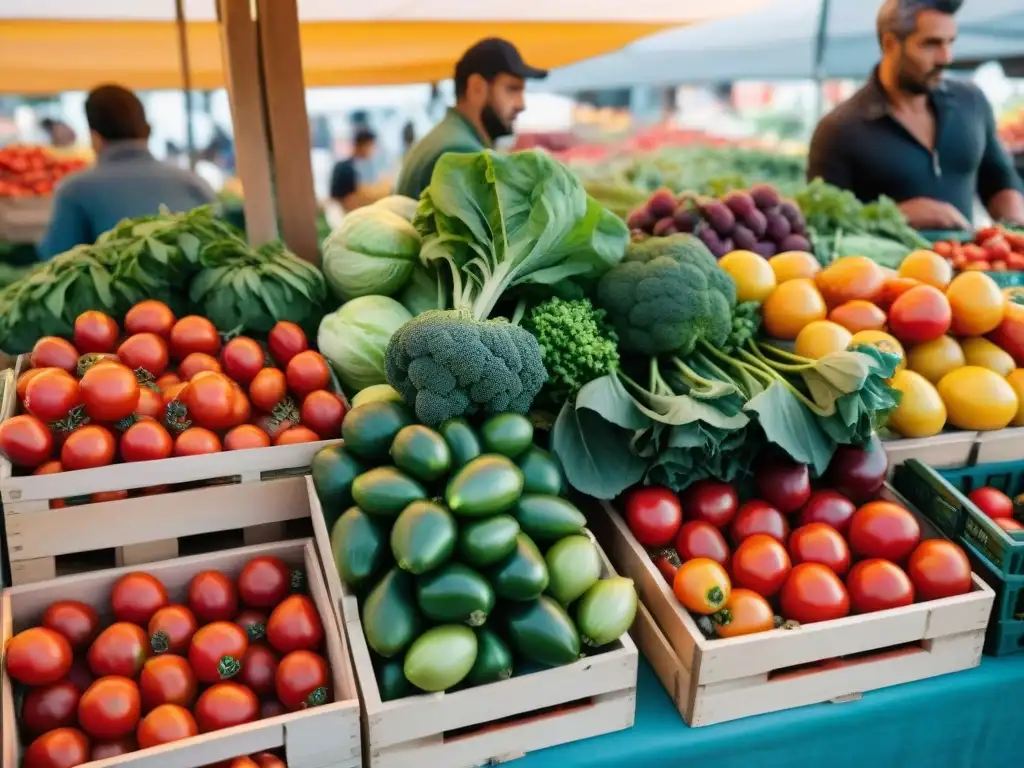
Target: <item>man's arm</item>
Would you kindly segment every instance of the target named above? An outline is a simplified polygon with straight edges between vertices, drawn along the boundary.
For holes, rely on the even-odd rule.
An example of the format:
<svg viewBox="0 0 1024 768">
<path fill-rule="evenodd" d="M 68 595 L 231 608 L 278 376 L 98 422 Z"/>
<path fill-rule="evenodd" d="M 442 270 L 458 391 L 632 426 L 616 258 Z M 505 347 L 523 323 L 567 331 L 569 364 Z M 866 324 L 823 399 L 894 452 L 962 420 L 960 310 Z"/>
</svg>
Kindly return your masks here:
<svg viewBox="0 0 1024 768">
<path fill-rule="evenodd" d="M 1020 226 L 1024 226 L 1024 186 L 1014 167 L 1009 154 L 1000 142 L 997 132 L 993 110 L 983 95 L 979 93 L 985 118 L 985 148 L 978 174 L 978 192 L 990 215 L 997 221 L 1003 221 Z"/>
<path fill-rule="evenodd" d="M 51 219 L 46 234 L 37 246 L 37 251 L 42 259 L 48 259 L 81 244 L 92 243 L 95 238 L 87 216 L 71 189 L 65 187 L 55 192 Z"/>
</svg>

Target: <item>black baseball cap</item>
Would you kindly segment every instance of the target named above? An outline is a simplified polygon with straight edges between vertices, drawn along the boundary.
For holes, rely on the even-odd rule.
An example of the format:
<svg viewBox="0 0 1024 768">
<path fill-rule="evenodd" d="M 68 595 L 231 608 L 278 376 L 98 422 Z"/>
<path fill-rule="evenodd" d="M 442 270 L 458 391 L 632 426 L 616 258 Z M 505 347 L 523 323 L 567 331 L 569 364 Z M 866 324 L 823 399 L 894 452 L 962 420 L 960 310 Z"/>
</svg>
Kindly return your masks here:
<svg viewBox="0 0 1024 768">
<path fill-rule="evenodd" d="M 509 41 L 499 38 L 487 38 L 478 42 L 466 51 L 456 65 L 454 77 L 457 87 L 466 83 L 471 75 L 478 74 L 490 82 L 501 74 L 508 74 L 525 79 L 544 79 L 548 74 L 547 70 L 536 68 L 526 64 L 517 48 Z"/>
</svg>

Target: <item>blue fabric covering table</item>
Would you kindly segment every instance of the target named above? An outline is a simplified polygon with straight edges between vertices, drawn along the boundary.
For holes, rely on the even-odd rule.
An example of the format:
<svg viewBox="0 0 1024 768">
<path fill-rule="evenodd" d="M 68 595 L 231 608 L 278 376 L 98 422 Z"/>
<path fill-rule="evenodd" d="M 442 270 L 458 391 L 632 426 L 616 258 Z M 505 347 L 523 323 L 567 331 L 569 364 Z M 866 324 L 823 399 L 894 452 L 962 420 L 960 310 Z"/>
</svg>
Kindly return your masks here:
<svg viewBox="0 0 1024 768">
<path fill-rule="evenodd" d="M 981 666 L 972 670 L 870 692 L 857 701 L 839 704 L 821 704 L 694 729 L 687 727 L 647 663 L 640 660 L 635 724 L 632 729 L 533 753 L 511 764 L 518 768 L 654 768 L 682 766 L 724 768 L 772 768 L 777 765 L 810 768 L 1005 768 L 1024 766 L 1024 654 L 996 659 L 984 658 Z"/>
</svg>

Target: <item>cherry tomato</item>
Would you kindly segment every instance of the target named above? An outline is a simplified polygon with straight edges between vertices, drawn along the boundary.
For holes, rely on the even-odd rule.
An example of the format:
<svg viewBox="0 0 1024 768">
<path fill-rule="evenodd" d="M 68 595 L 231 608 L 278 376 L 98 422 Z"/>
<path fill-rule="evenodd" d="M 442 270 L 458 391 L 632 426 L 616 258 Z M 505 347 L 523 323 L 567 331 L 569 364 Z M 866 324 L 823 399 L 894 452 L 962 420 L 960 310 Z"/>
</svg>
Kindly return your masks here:
<svg viewBox="0 0 1024 768">
<path fill-rule="evenodd" d="M 712 559 L 724 567 L 728 567 L 730 552 L 728 545 L 718 528 L 708 522 L 702 521 L 691 521 L 682 525 L 675 542 L 675 548 L 680 557 L 684 561 L 700 557 Z"/>
<path fill-rule="evenodd" d="M 184 401 L 188 409 L 190 418 L 198 425 L 213 430 L 223 429 L 231 426 L 235 402 L 235 395 L 231 381 L 221 374 L 213 374 L 192 379 L 184 396 Z"/>
<path fill-rule="evenodd" d="M 66 638 L 74 651 L 83 650 L 92 642 L 98 630 L 99 620 L 96 612 L 90 605 L 77 601 L 59 601 L 50 605 L 44 613 L 40 625 L 58 633 Z"/>
<path fill-rule="evenodd" d="M 291 570 L 287 564 L 278 557 L 268 555 L 254 558 L 244 566 L 238 578 L 238 589 L 242 602 L 251 608 L 262 609 L 273 609 L 287 597 L 291 590 Z"/>
<path fill-rule="evenodd" d="M 41 686 L 57 682 L 66 676 L 71 668 L 72 658 L 72 649 L 70 643 L 62 634 L 44 627 L 34 627 L 22 631 L 13 637 L 8 643 L 5 654 L 6 669 L 12 679 L 29 686 Z"/>
<path fill-rule="evenodd" d="M 793 567 L 780 592 L 780 605 L 783 617 L 801 624 L 807 624 L 841 618 L 847 616 L 850 610 L 850 598 L 845 587 L 833 570 L 819 563 L 803 563 Z"/>
<path fill-rule="evenodd" d="M 302 423 L 318 434 L 320 438 L 325 439 L 336 438 L 340 436 L 340 428 L 345 412 L 344 404 L 339 396 L 326 390 L 316 390 L 307 395 L 301 405 L 300 414 Z"/>
<path fill-rule="evenodd" d="M 115 320 L 104 313 L 96 310 L 89 310 L 79 315 L 75 320 L 73 336 L 74 345 L 80 353 L 103 353 L 112 352 L 116 346 L 120 331 Z"/>
<path fill-rule="evenodd" d="M 172 604 L 161 608 L 153 614 L 147 625 L 151 648 L 155 654 L 167 653 L 180 654 L 186 653 L 192 638 L 198 626 L 195 616 L 190 609 L 183 605 Z"/>
<path fill-rule="evenodd" d="M 78 720 L 84 731 L 92 737 L 101 740 L 111 740 L 125 737 L 134 731 L 139 721 L 141 706 L 139 691 L 135 683 L 126 677 L 116 676 L 106 676 L 97 680 L 83 693 L 78 706 Z"/>
<path fill-rule="evenodd" d="M 268 643 L 279 653 L 286 654 L 296 650 L 314 650 L 318 648 L 323 638 L 323 628 L 316 607 L 306 595 L 291 595 L 283 600 L 272 612 L 268 621 L 266 630 Z"/>
<path fill-rule="evenodd" d="M 259 696 L 265 696 L 273 694 L 275 689 L 275 675 L 279 664 L 277 655 L 265 645 L 259 644 L 250 645 L 243 658 L 241 671 L 237 677 L 237 681 L 247 686 Z"/>
<path fill-rule="evenodd" d="M 233 381 L 231 382 L 234 395 L 230 426 L 235 427 L 246 424 L 250 420 L 251 414 L 251 408 L 248 397 L 244 389 L 237 383 Z"/>
<path fill-rule="evenodd" d="M 116 422 L 130 415 L 135 411 L 139 398 L 139 384 L 132 370 L 121 364 L 107 364 L 100 366 L 95 366 L 85 373 L 80 383 L 81 394 L 87 413 L 91 419 L 101 422 Z"/>
<path fill-rule="evenodd" d="M 190 380 L 198 373 L 205 371 L 210 371 L 218 373 L 222 373 L 222 368 L 220 363 L 217 359 L 208 354 L 201 352 L 192 352 L 182 360 L 178 368 L 178 372 L 181 377 L 186 380 Z"/>
<path fill-rule="evenodd" d="M 196 574 L 189 583 L 187 603 L 200 622 L 231 621 L 238 614 L 238 592 L 233 581 L 219 571 L 209 570 Z"/>
<path fill-rule="evenodd" d="M 69 471 L 106 466 L 113 463 L 116 450 L 116 441 L 110 431 L 104 427 L 92 423 L 76 429 L 68 435 L 61 449 L 61 463 L 64 470 Z"/>
<path fill-rule="evenodd" d="M 131 335 L 143 333 L 153 333 L 164 339 L 169 338 L 176 319 L 170 308 L 158 300 L 145 300 L 132 307 L 125 316 L 124 324 L 126 333 Z"/>
<path fill-rule="evenodd" d="M 653 561 L 656 567 L 666 581 L 670 586 L 674 584 L 675 577 L 681 564 L 681 559 L 678 553 L 673 549 L 670 548 L 662 550 L 653 556 Z"/>
<path fill-rule="evenodd" d="M 789 538 L 789 552 L 794 564 L 805 562 L 818 562 L 831 568 L 838 576 L 843 577 L 849 569 L 851 561 L 849 548 L 845 540 L 838 531 L 825 523 L 810 523 L 795 530 Z"/>
<path fill-rule="evenodd" d="M 173 704 L 164 704 L 155 708 L 139 723 L 137 731 L 137 738 L 140 750 L 181 740 L 198 735 L 198 727 L 191 713 L 183 707 Z"/>
<path fill-rule="evenodd" d="M 242 424 L 228 432 L 224 440 L 224 450 L 228 451 L 255 448 L 268 447 L 272 444 L 269 435 L 257 426 L 250 424 Z"/>
<path fill-rule="evenodd" d="M 46 336 L 38 340 L 35 344 L 30 355 L 30 360 L 32 368 L 56 367 L 64 370 L 71 374 L 76 372 L 78 363 L 79 353 L 71 343 L 58 337 Z"/>
<path fill-rule="evenodd" d="M 915 549 L 909 559 L 907 572 L 916 591 L 917 598 L 921 601 L 933 600 L 968 593 L 972 589 L 971 566 L 965 553 L 956 543 L 942 539 L 923 540 Z"/>
<path fill-rule="evenodd" d="M 286 321 L 279 321 L 271 330 L 268 336 L 268 346 L 271 354 L 278 364 L 286 367 L 293 357 L 309 348 L 306 334 L 297 324 Z"/>
<path fill-rule="evenodd" d="M 169 353 L 165 340 L 158 335 L 153 333 L 138 333 L 127 338 L 117 349 L 117 355 L 120 361 L 132 370 L 143 369 L 156 378 L 162 376 L 165 372 L 169 363 Z"/>
<path fill-rule="evenodd" d="M 729 599 L 731 592 L 731 583 L 725 569 L 715 561 L 705 558 L 697 558 L 681 564 L 673 584 L 673 591 L 680 603 L 689 610 L 695 613 L 707 615 L 717 612 Z"/>
<path fill-rule="evenodd" d="M 216 433 L 201 427 L 192 427 L 179 434 L 174 443 L 174 456 L 188 456 L 220 452 L 222 448 L 220 440 Z"/>
<path fill-rule="evenodd" d="M 195 707 L 195 715 L 200 731 L 205 733 L 254 721 L 259 717 L 259 703 L 255 694 L 248 688 L 240 684 L 228 681 L 215 684 L 202 693 Z"/>
<path fill-rule="evenodd" d="M 1024 530 L 1024 526 L 1014 519 L 1010 518 L 1001 518 L 994 518 L 993 521 L 1004 530 L 1009 532 L 1020 531 Z"/>
<path fill-rule="evenodd" d="M 183 383 L 177 373 L 169 372 L 157 378 L 155 383 L 160 392 L 163 393 L 168 388 L 173 385 Z"/>
<path fill-rule="evenodd" d="M 849 522 L 856 510 L 856 505 L 842 494 L 832 490 L 820 490 L 814 492 L 801 511 L 798 520 L 798 525 L 803 526 L 816 522 L 828 524 L 845 536 L 849 528 Z"/>
<path fill-rule="evenodd" d="M 78 382 L 59 369 L 44 369 L 43 373 L 32 379 L 26 388 L 24 399 L 25 410 L 46 423 L 64 419 L 72 408 L 80 403 L 81 399 Z"/>
<path fill-rule="evenodd" d="M 35 739 L 24 752 L 21 768 L 73 768 L 90 761 L 89 739 L 85 734 L 75 728 L 58 728 L 42 735 Z"/>
<path fill-rule="evenodd" d="M 319 435 L 311 429 L 301 425 L 291 427 L 279 433 L 274 441 L 274 445 L 288 445 L 304 443 L 315 442 L 320 439 Z"/>
<path fill-rule="evenodd" d="M 63 468 L 60 462 L 56 460 L 52 460 L 46 462 L 35 469 L 32 474 L 35 475 L 54 474 L 62 472 Z"/>
<path fill-rule="evenodd" d="M 157 421 L 150 420 L 135 423 L 122 435 L 120 443 L 120 452 L 122 460 L 126 463 L 164 459 L 170 457 L 173 451 L 174 441 L 164 426 Z"/>
<path fill-rule="evenodd" d="M 140 388 L 140 395 L 138 403 L 136 407 L 136 415 L 143 417 L 148 417 L 159 421 L 163 419 L 165 411 L 162 395 L 157 391 L 148 386 L 144 386 Z"/>
<path fill-rule="evenodd" d="M 871 558 L 859 562 L 852 568 L 846 581 L 852 607 L 854 613 L 867 613 L 909 605 L 914 602 L 914 587 L 909 577 L 900 567 L 891 561 L 879 558 Z"/>
<path fill-rule="evenodd" d="M 244 630 L 245 630 L 251 643 L 258 642 L 265 638 L 268 617 L 259 611 L 252 609 L 245 609 L 235 617 L 234 622 Z"/>
<path fill-rule="evenodd" d="M 275 679 L 275 687 L 278 698 L 285 707 L 293 711 L 326 703 L 329 683 L 329 670 L 326 661 L 319 655 L 309 651 L 300 650 L 289 653 L 282 658 L 277 668 Z"/>
<path fill-rule="evenodd" d="M 748 589 L 737 588 L 732 590 L 729 600 L 719 611 L 712 615 L 711 620 L 717 635 L 723 638 L 735 637 L 774 630 L 774 613 L 766 599 L 756 592 Z"/>
<path fill-rule="evenodd" d="M 852 552 L 861 558 L 884 558 L 898 563 L 906 560 L 920 540 L 920 527 L 914 515 L 898 504 L 884 501 L 874 501 L 860 507 L 851 519 L 848 538 Z"/>
<path fill-rule="evenodd" d="M 252 404 L 264 411 L 269 413 L 287 395 L 287 381 L 284 373 L 278 369 L 270 368 L 262 368 L 250 383 L 248 393 Z"/>
<path fill-rule="evenodd" d="M 264 366 L 265 358 L 264 351 L 256 341 L 247 337 L 236 337 L 227 343 L 222 350 L 221 355 L 225 373 L 237 382 L 243 385 L 248 385 Z"/>
<path fill-rule="evenodd" d="M 755 472 L 755 484 L 758 497 L 782 513 L 787 514 L 797 511 L 807 502 L 811 494 L 810 476 L 807 465 L 795 462 L 790 458 L 776 455 L 768 457 L 760 462 Z"/>
<path fill-rule="evenodd" d="M 138 750 L 138 744 L 133 734 L 115 741 L 98 742 L 94 744 L 91 751 L 90 760 L 95 761 L 103 760 L 131 753 Z"/>
<path fill-rule="evenodd" d="M 189 315 L 178 320 L 171 329 L 170 336 L 170 348 L 172 356 L 177 360 L 183 360 L 190 354 L 194 352 L 201 352 L 215 357 L 220 350 L 221 342 L 220 336 L 212 322 L 206 318 L 195 315 Z"/>
<path fill-rule="evenodd" d="M 145 661 L 150 655 L 150 643 L 145 631 L 138 625 L 125 622 L 118 622 L 111 625 L 101 632 L 90 648 L 87 656 L 90 669 L 98 678 L 112 675 L 134 678 L 139 674 Z"/>
<path fill-rule="evenodd" d="M 888 311 L 888 322 L 889 332 L 904 344 L 919 344 L 936 339 L 944 335 L 950 328 L 952 321 L 952 313 L 949 301 L 943 292 L 931 285 L 920 285 L 911 288 L 897 297 Z"/>
<path fill-rule="evenodd" d="M 215 621 L 200 628 L 194 635 L 188 652 L 189 660 L 199 681 L 205 683 L 213 683 L 233 677 L 239 672 L 241 662 L 248 648 L 248 638 L 245 631 L 237 625 L 228 621 Z"/>
<path fill-rule="evenodd" d="M 28 690 L 23 701 L 20 716 L 20 722 L 28 732 L 35 734 L 41 734 L 57 728 L 75 726 L 77 709 L 81 692 L 75 684 L 67 680 L 62 680 L 46 686 L 32 688 Z"/>
<path fill-rule="evenodd" d="M 1014 505 L 1012 499 L 997 489 L 988 487 L 974 489 L 968 496 L 969 500 L 973 503 L 986 515 L 991 518 L 1013 518 Z"/>
<path fill-rule="evenodd" d="M 14 465 L 33 469 L 51 458 L 53 450 L 53 436 L 48 428 L 37 417 L 26 414 L 12 416 L 0 424 L 0 452 Z"/>
<path fill-rule="evenodd" d="M 778 540 L 766 534 L 753 534 L 743 540 L 733 554 L 731 573 L 734 586 L 750 589 L 767 598 L 776 594 L 789 574 L 791 567 L 790 558 L 785 548 Z"/>
<path fill-rule="evenodd" d="M 682 508 L 676 494 L 667 488 L 651 486 L 633 488 L 625 498 L 626 524 L 641 545 L 653 548 L 669 546 L 673 543 L 682 523 Z"/>
<path fill-rule="evenodd" d="M 764 501 L 758 500 L 753 500 L 745 503 L 741 506 L 732 524 L 730 532 L 734 546 L 738 545 L 748 536 L 759 533 L 767 534 L 784 544 L 789 536 L 789 525 L 787 519 L 776 509 Z"/>
<path fill-rule="evenodd" d="M 738 496 L 734 488 L 727 483 L 708 478 L 696 482 L 683 493 L 682 504 L 685 517 L 690 520 L 707 522 L 719 528 L 723 528 L 733 521 L 739 506 Z"/>
<path fill-rule="evenodd" d="M 137 571 L 122 576 L 115 584 L 111 593 L 111 606 L 116 620 L 146 626 L 156 612 L 169 604 L 167 591 L 160 581 L 148 573 Z"/>
<path fill-rule="evenodd" d="M 197 678 L 187 659 L 177 655 L 167 654 L 148 659 L 142 669 L 139 680 L 143 711 L 149 711 L 162 704 L 173 704 L 189 708 L 194 701 L 197 693 Z"/>
<path fill-rule="evenodd" d="M 287 364 L 286 371 L 286 377 L 288 388 L 301 400 L 315 390 L 325 389 L 330 381 L 330 371 L 325 359 L 317 352 L 310 349 L 297 353 Z"/>
</svg>

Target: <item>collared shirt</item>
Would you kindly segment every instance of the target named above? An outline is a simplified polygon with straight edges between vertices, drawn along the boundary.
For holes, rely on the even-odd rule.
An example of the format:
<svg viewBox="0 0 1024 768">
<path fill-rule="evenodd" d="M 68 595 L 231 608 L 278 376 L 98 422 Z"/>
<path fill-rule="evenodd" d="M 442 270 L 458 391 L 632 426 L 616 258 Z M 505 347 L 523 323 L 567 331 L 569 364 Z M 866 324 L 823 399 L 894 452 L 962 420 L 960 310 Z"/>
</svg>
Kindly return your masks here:
<svg viewBox="0 0 1024 768">
<path fill-rule="evenodd" d="M 889 102 L 876 70 L 869 82 L 848 100 L 836 108 L 819 123 L 812 139 L 807 173 L 808 179 L 820 177 L 830 184 L 852 191 L 861 201 L 870 202 L 885 194 L 899 203 L 920 196 L 950 203 L 971 220 L 976 194 L 986 204 L 998 192 L 1008 189 L 1024 189 L 1008 154 L 998 139 L 993 112 L 983 93 L 973 83 L 949 79 L 932 92 L 929 100 L 935 119 L 935 150 L 922 145 L 891 113 Z"/>
<path fill-rule="evenodd" d="M 93 243 L 100 234 L 112 228 L 122 219 L 155 214 L 164 206 L 172 212 L 182 212 L 212 202 L 215 196 L 213 190 L 192 172 L 157 161 L 142 142 L 116 142 L 105 148 L 99 155 L 95 167 L 70 176 L 62 182 L 55 193 L 51 221 L 47 232 L 37 249 L 42 258 L 50 258 L 80 244 Z"/>
<path fill-rule="evenodd" d="M 482 151 L 488 147 L 474 126 L 456 109 L 450 108 L 444 119 L 409 150 L 404 159 L 396 188 L 396 193 L 417 199 L 430 182 L 434 167 L 442 155 L 450 152 L 461 153 L 472 153 Z"/>
</svg>

